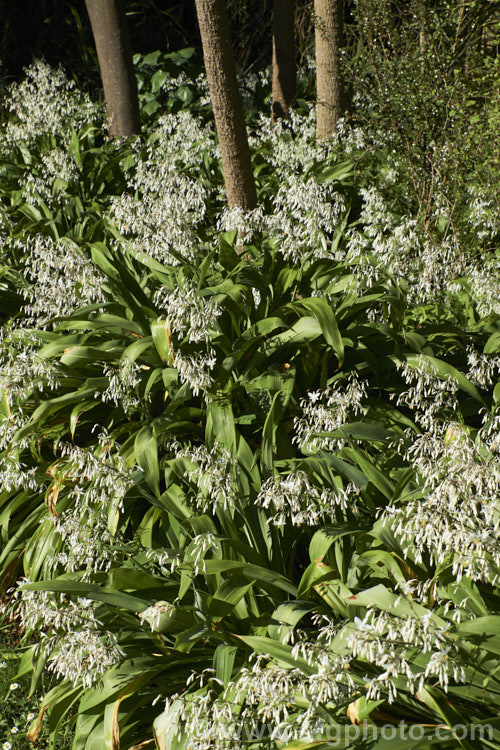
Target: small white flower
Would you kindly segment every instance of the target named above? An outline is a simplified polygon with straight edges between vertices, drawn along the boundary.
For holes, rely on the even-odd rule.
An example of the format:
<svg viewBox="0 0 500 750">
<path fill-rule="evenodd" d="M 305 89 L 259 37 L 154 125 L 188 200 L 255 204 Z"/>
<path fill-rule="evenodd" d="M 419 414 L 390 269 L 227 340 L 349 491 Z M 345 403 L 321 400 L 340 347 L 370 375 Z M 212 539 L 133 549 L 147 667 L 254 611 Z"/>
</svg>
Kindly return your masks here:
<svg viewBox="0 0 500 750">
<path fill-rule="evenodd" d="M 87 608 L 93 605 L 93 600 L 88 598 L 80 597 L 78 597 L 77 601 L 80 606 L 84 608 Z"/>
<path fill-rule="evenodd" d="M 26 717 L 27 721 L 32 721 L 35 717 L 35 713 L 31 712 L 29 712 Z"/>
<path fill-rule="evenodd" d="M 14 691 L 18 689 L 19 688 L 19 684 L 17 683 L 12 683 L 11 685 L 10 683 L 9 689 L 10 691 Z"/>
<path fill-rule="evenodd" d="M 17 726 L 13 726 L 10 731 L 13 735 L 17 734 L 19 730 Z"/>
<path fill-rule="evenodd" d="M 354 624 L 358 630 L 361 630 L 367 632 L 374 631 L 375 629 L 374 625 L 370 623 L 360 619 L 358 616 L 354 617 Z"/>
<path fill-rule="evenodd" d="M 3 743 L 2 748 L 4 750 L 11 750 L 12 746 L 10 742 L 7 741 Z"/>
</svg>

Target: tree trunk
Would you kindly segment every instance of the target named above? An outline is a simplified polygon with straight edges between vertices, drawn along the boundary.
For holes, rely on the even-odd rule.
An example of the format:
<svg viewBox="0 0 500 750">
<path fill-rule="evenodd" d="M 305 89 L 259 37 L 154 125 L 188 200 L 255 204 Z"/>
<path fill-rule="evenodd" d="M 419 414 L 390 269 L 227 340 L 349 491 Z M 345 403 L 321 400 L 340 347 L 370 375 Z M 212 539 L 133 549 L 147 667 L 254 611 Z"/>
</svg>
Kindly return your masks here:
<svg viewBox="0 0 500 750">
<path fill-rule="evenodd" d="M 330 138 L 334 135 L 337 123 L 344 113 L 345 103 L 345 95 L 341 64 L 341 53 L 343 42 L 343 0 L 314 0 L 315 24 L 316 71 L 317 83 L 317 123 L 316 134 L 318 140 L 325 140 Z"/>
<path fill-rule="evenodd" d="M 274 0 L 273 17 L 273 48 L 272 67 L 273 71 L 272 88 L 272 120 L 290 118 L 289 109 L 295 95 L 296 89 L 295 33 L 294 35 L 295 0 Z"/>
<path fill-rule="evenodd" d="M 419 28 L 419 42 L 420 64 L 420 70 L 423 75 L 425 72 L 426 64 L 425 59 L 428 47 L 427 30 L 427 0 L 420 0 L 417 5 L 417 9 Z"/>
<path fill-rule="evenodd" d="M 220 147 L 228 203 L 229 207 L 238 206 L 246 210 L 254 208 L 257 203 L 257 199 L 241 99 L 239 93 L 230 36 L 229 23 L 224 0 L 196 0 L 196 5 L 202 43 L 205 66 Z"/>
<path fill-rule="evenodd" d="M 136 81 L 133 68 L 131 48 L 126 20 L 124 0 L 85 0 L 95 42 L 103 85 L 108 117 L 109 135 L 128 137 L 140 133 L 140 120 Z"/>
</svg>

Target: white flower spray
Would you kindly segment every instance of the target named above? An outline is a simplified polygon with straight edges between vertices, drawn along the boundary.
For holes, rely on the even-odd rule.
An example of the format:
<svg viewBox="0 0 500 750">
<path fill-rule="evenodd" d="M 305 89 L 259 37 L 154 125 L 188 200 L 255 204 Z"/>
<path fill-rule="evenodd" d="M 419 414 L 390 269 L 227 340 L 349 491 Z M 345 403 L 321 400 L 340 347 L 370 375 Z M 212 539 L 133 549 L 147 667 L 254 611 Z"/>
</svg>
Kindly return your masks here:
<svg viewBox="0 0 500 750">
<path fill-rule="evenodd" d="M 294 419 L 295 435 L 292 442 L 298 443 L 302 449 L 310 449 L 338 452 L 345 442 L 342 438 L 330 437 L 326 433 L 333 432 L 346 423 L 351 418 L 362 412 L 363 408 L 362 404 L 367 395 L 366 384 L 360 381 L 357 375 L 353 372 L 349 377 L 346 383 L 337 380 L 323 392 L 319 391 L 310 393 L 308 399 L 302 399 L 300 403 L 302 414 Z"/>
<path fill-rule="evenodd" d="M 27 578 L 18 582 L 19 587 L 15 593 L 15 611 L 23 626 L 30 631 L 37 631 L 39 635 L 34 654 L 42 653 L 48 661 L 48 669 L 64 679 L 68 679 L 74 684 L 81 684 L 85 687 L 90 687 L 99 680 L 106 670 L 123 658 L 124 653 L 118 644 L 115 634 L 104 628 L 102 623 L 97 617 L 98 604 L 89 599 L 79 598 L 75 601 L 70 600 L 63 594 L 47 591 L 27 590 L 24 585 L 31 583 Z"/>
<path fill-rule="evenodd" d="M 319 490 L 311 484 L 306 474 L 301 471 L 296 471 L 284 476 L 278 476 L 270 477 L 263 483 L 256 502 L 266 509 L 271 508 L 276 513 L 267 521 L 277 526 L 282 526 L 289 522 L 296 526 L 307 525 L 315 526 L 325 522 L 330 522 L 335 516 L 337 508 L 344 511 L 349 507 L 351 511 L 356 509 L 355 500 L 358 493 L 357 488 L 351 484 L 345 489 L 325 489 Z"/>
<path fill-rule="evenodd" d="M 45 62 L 38 60 L 25 70 L 25 79 L 20 83 L 15 83 L 11 85 L 5 104 L 13 116 L 8 119 L 0 140 L 0 147 L 4 150 L 10 150 L 22 141 L 32 144 L 40 135 L 47 134 L 61 136 L 64 143 L 69 140 L 73 128 L 77 130 L 86 123 L 103 123 L 103 110 L 91 102 L 89 98 L 77 89 L 74 82 L 69 80 L 61 69 L 53 69 Z"/>
</svg>

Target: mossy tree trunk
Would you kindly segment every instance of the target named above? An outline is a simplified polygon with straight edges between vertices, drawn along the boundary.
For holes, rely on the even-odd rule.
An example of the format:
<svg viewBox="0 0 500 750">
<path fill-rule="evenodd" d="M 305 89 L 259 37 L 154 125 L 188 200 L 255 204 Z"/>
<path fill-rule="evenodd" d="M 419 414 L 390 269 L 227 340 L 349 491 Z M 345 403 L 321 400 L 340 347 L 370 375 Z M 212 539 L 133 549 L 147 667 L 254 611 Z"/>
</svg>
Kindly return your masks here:
<svg viewBox="0 0 500 750">
<path fill-rule="evenodd" d="M 273 72 L 272 85 L 272 120 L 290 118 L 289 109 L 295 96 L 296 90 L 295 34 L 294 30 L 295 14 L 295 0 L 274 0 L 273 15 L 273 45 L 272 68 Z"/>
<path fill-rule="evenodd" d="M 220 147 L 228 203 L 229 207 L 238 206 L 246 210 L 254 208 L 258 204 L 242 104 L 238 88 L 227 13 L 224 0 L 195 0 L 202 43 L 205 66 L 217 131 Z"/>
<path fill-rule="evenodd" d="M 140 119 L 136 81 L 133 68 L 132 55 L 125 11 L 124 0 L 85 0 L 95 42 L 104 90 L 108 119 L 109 135 L 128 137 L 140 133 Z"/>
<path fill-rule="evenodd" d="M 343 116 L 345 108 L 345 88 L 343 79 L 341 59 L 344 35 L 343 24 L 343 0 L 314 0 L 315 24 L 315 41 L 317 88 L 317 123 L 316 134 L 318 140 L 325 140 L 331 138 L 334 134 L 338 120 Z"/>
</svg>

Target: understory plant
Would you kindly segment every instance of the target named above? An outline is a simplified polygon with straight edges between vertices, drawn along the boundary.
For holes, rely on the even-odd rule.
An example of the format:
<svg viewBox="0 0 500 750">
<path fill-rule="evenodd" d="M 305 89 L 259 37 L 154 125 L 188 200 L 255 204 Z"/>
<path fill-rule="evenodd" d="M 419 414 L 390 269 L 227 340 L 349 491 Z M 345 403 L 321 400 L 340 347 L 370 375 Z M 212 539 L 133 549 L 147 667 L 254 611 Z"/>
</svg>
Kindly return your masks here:
<svg viewBox="0 0 500 750">
<path fill-rule="evenodd" d="M 423 267 L 426 285 L 438 288 L 466 275 L 475 281 L 485 266 L 498 276 L 496 251 L 500 226 L 498 173 L 500 153 L 495 141 L 499 118 L 499 20 L 497 11 L 490 2 L 456 4 L 445 0 L 430 4 L 422 0 L 396 5 L 385 0 L 361 0 L 355 8 L 356 22 L 352 27 L 352 54 L 346 56 L 345 69 L 353 90 L 352 106 L 343 128 L 353 132 L 359 161 L 360 183 L 365 191 L 364 224 L 371 228 L 368 241 L 358 238 L 359 253 L 376 252 L 384 266 L 417 281 Z M 387 235 L 393 236 L 392 247 Z"/>
<path fill-rule="evenodd" d="M 199 73 L 144 78 L 154 95 L 160 90 L 170 104 L 161 112 L 151 105 L 145 137 L 120 144 L 102 139 L 102 116 L 58 73 L 39 65 L 26 76 L 30 95 L 61 96 L 67 105 L 55 110 L 48 131 L 17 105 L 18 87 L 7 96 L 8 122 L 0 144 L 2 334 L 0 340 L 0 574 L 6 615 L 24 630 L 19 678 L 31 674 L 33 691 L 47 672 L 56 678 L 27 734 L 34 742 L 46 724 L 52 749 L 68 719 L 74 723 L 74 750 L 148 747 L 175 749 L 356 747 L 495 748 L 500 736 L 499 640 L 500 336 L 496 243 L 481 264 L 469 248 L 422 236 L 418 210 L 406 215 L 370 182 L 362 133 L 350 128 L 330 144 L 314 145 L 314 111 L 303 106 L 286 128 L 263 117 L 252 121 L 251 141 L 260 207 L 249 213 L 225 210 L 217 148 L 205 101 L 192 95 Z M 453 284 L 443 271 L 447 261 L 453 264 Z M 396 730 L 391 739 L 379 734 L 387 724 Z"/>
</svg>

